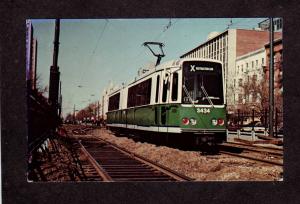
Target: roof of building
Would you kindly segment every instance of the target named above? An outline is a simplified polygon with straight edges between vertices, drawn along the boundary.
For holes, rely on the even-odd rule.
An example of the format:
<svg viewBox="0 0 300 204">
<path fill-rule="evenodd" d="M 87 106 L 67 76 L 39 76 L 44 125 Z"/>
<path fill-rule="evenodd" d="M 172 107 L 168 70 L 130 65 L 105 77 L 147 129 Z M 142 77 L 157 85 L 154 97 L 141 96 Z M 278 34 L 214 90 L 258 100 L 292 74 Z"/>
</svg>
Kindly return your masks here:
<svg viewBox="0 0 300 204">
<path fill-rule="evenodd" d="M 272 42 L 275 44 L 283 43 L 282 42 L 282 37 L 276 39 Z M 268 43 L 267 43 L 263 46 L 268 47 L 270 46 L 270 45 L 269 41 Z"/>
<path fill-rule="evenodd" d="M 179 57 L 181 58 L 190 53 L 199 48 L 210 41 L 211 41 L 219 36 L 223 35 L 224 33 L 229 32 L 227 31 L 231 29 L 228 29 L 224 31 L 219 33 L 219 34 L 216 35 L 212 38 L 207 39 L 207 40 L 196 47 L 192 49 L 189 51 L 188 51 Z"/>
<path fill-rule="evenodd" d="M 243 55 L 237 57 L 236 60 L 236 61 L 241 60 L 248 57 L 252 56 L 259 53 L 264 52 L 265 48 L 263 47 L 261 48 L 260 48 L 256 50 L 249 52 Z"/>
<path fill-rule="evenodd" d="M 218 37 L 224 34 L 230 30 L 243 30 L 251 32 L 269 32 L 264 30 L 259 30 L 245 29 L 241 29 L 237 28 L 235 29 L 228 29 L 224 31 L 219 33 L 220 34 L 215 35 L 214 37 L 207 40 L 196 47 L 192 49 L 180 56 L 180 58 L 181 58 L 191 53 L 199 48 L 213 40 Z"/>
</svg>

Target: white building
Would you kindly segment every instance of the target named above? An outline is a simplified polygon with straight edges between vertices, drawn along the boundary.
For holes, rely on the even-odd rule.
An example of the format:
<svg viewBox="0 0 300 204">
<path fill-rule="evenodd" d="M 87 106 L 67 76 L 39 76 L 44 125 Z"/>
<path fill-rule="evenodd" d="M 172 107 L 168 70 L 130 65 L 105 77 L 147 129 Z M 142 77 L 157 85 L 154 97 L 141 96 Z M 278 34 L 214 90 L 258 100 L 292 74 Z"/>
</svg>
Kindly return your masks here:
<svg viewBox="0 0 300 204">
<path fill-rule="evenodd" d="M 264 72 L 263 70 L 266 65 L 266 52 L 264 47 L 262 48 L 238 57 L 236 59 L 235 75 L 233 83 L 234 99 L 234 104 L 237 106 L 246 104 L 254 106 L 261 102 L 261 96 L 254 90 L 249 89 L 247 93 L 245 84 L 249 84 L 253 83 L 262 84 L 264 77 Z"/>
</svg>

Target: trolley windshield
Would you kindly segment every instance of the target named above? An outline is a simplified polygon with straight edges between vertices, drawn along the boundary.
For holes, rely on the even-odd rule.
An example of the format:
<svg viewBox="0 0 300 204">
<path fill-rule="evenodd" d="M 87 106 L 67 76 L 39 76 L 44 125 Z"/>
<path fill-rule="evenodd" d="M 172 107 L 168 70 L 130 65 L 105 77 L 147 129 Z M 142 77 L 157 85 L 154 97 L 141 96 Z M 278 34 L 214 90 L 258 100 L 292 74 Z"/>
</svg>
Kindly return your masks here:
<svg viewBox="0 0 300 204">
<path fill-rule="evenodd" d="M 210 62 L 192 61 L 188 61 L 183 63 L 183 70 L 182 103 L 187 104 L 213 105 L 220 105 L 224 104 L 223 87 L 222 72 L 222 68 L 220 63 Z"/>
</svg>

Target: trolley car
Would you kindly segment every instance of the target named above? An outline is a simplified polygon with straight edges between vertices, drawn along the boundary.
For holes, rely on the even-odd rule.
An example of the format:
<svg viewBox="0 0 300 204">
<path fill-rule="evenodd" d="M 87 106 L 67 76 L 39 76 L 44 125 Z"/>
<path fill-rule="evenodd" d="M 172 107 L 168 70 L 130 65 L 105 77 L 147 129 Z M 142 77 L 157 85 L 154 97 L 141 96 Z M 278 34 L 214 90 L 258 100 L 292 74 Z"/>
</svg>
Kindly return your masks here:
<svg viewBox="0 0 300 204">
<path fill-rule="evenodd" d="M 224 98 L 225 94 L 224 85 L 224 73 L 221 61 L 209 59 L 191 58 L 184 58 L 178 60 L 170 61 L 156 66 L 137 78 L 131 83 L 115 91 L 109 95 L 107 118 L 107 127 L 115 131 L 134 132 L 140 132 L 162 136 L 166 136 L 170 139 L 174 137 L 193 141 L 197 144 L 212 143 L 220 143 L 226 140 L 226 106 Z"/>
</svg>

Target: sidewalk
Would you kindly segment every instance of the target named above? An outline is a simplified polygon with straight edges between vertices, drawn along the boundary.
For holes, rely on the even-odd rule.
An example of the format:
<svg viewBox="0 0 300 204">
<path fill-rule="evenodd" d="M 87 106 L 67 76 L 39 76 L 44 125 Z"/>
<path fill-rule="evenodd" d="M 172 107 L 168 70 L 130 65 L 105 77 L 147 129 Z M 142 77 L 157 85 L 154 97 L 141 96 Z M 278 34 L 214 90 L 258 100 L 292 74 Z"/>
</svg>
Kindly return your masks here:
<svg viewBox="0 0 300 204">
<path fill-rule="evenodd" d="M 265 137 L 267 137 L 262 134 L 257 133 L 253 135 L 252 134 L 251 132 L 244 133 L 246 132 L 241 132 L 239 137 L 237 133 L 238 132 L 229 132 L 227 139 L 228 142 L 237 142 L 234 140 L 238 139 L 245 140 L 245 141 L 249 141 L 249 143 L 252 143 L 256 145 L 260 145 L 274 147 L 280 147 L 280 145 L 276 145 L 273 143 L 283 143 L 283 137 L 282 137 L 271 139 L 268 138 L 268 140 L 262 138 Z M 263 137 L 259 137 L 259 136 L 263 136 Z M 261 144 L 258 143 L 262 142 L 261 143 Z"/>
</svg>

